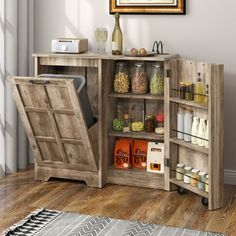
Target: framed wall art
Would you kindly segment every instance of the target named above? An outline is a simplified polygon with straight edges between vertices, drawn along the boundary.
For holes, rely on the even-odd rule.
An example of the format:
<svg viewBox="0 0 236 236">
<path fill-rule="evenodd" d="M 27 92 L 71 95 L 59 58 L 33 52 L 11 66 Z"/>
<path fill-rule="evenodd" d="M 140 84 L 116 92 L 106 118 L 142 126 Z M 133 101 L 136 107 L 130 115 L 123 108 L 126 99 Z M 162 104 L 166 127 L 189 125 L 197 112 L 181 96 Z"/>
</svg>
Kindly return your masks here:
<svg viewBox="0 0 236 236">
<path fill-rule="evenodd" d="M 119 12 L 117 13 L 126 14 L 185 14 L 186 12 L 186 0 L 109 0 L 110 2 L 110 13 L 113 14 Z"/>
</svg>

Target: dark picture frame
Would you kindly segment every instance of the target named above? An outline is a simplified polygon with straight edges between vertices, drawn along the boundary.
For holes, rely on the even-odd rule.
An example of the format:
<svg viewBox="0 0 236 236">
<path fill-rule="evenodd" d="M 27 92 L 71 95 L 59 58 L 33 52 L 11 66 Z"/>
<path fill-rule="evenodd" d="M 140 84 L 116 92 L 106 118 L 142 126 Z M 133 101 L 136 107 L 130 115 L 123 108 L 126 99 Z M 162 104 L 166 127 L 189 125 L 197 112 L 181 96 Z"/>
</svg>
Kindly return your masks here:
<svg viewBox="0 0 236 236">
<path fill-rule="evenodd" d="M 182 15 L 186 14 L 186 0 L 162 0 L 164 1 L 158 0 L 109 0 L 110 2 L 110 14 L 120 13 L 121 14 L 182 14 Z"/>
</svg>

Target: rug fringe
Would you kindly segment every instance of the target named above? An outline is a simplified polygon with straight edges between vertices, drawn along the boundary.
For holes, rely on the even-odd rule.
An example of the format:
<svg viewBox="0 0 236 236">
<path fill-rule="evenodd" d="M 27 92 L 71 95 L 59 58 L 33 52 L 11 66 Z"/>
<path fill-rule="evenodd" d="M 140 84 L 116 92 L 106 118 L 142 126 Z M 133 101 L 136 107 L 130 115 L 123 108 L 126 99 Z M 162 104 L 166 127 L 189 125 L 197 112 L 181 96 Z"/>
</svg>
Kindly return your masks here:
<svg viewBox="0 0 236 236">
<path fill-rule="evenodd" d="M 13 232 L 14 231 L 18 228 L 24 226 L 22 225 L 26 224 L 29 219 L 33 216 L 35 216 L 39 214 L 44 211 L 50 211 L 58 213 L 61 213 L 61 211 L 53 210 L 49 210 L 42 208 L 38 209 L 35 209 L 37 210 L 33 211 L 22 220 L 19 221 L 13 225 L 3 232 L 2 236 L 6 236 L 9 232 Z"/>
</svg>

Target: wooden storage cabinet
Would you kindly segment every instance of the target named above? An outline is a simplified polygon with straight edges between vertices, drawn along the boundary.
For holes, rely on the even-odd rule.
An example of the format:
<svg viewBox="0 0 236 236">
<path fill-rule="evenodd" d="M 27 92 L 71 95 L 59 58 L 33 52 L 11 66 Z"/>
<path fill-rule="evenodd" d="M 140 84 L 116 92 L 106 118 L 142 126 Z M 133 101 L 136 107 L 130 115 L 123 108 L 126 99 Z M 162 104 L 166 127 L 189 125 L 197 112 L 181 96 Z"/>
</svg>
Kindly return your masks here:
<svg viewBox="0 0 236 236">
<path fill-rule="evenodd" d="M 223 93 L 224 89 L 223 74 L 223 66 L 221 65 L 210 64 L 185 60 L 173 60 L 168 63 L 169 70 L 167 74 L 169 75 L 165 82 L 166 87 L 165 102 L 166 100 L 165 112 L 167 117 L 166 122 L 165 142 L 166 148 L 166 159 L 168 159 L 168 165 L 165 171 L 165 187 L 168 191 L 174 186 L 179 186 L 196 193 L 208 199 L 210 210 L 216 209 L 222 206 L 223 202 L 223 142 L 224 138 L 223 123 Z M 191 109 L 193 111 L 193 115 L 208 120 L 209 124 L 209 148 L 201 147 L 197 145 L 177 139 L 177 110 L 179 107 Z M 200 71 L 204 84 L 209 84 L 209 100 L 208 105 L 200 104 L 193 101 L 187 101 L 179 99 L 179 94 L 178 87 L 180 81 L 191 82 L 196 84 L 197 74 Z M 175 179 L 176 171 L 175 173 L 177 163 L 182 163 L 208 173 L 209 177 L 209 193 Z"/>
<path fill-rule="evenodd" d="M 97 170 L 81 170 L 74 165 L 68 166 L 68 164 L 48 163 L 37 162 L 35 166 L 36 178 L 40 179 L 41 175 L 47 174 L 46 177 L 56 177 L 69 178 L 83 180 L 89 185 L 98 187 L 102 187 L 107 183 L 161 189 L 169 191 L 174 190 L 179 186 L 209 199 L 209 209 L 212 210 L 221 207 L 223 203 L 223 140 L 224 136 L 223 121 L 223 66 L 185 60 L 180 60 L 177 55 L 160 55 L 156 57 L 148 57 L 138 58 L 138 61 L 143 61 L 146 65 L 148 77 L 150 78 L 152 64 L 157 62 L 164 64 L 165 82 L 165 92 L 164 96 L 153 96 L 149 94 L 139 95 L 130 93 L 124 94 L 120 94 L 114 93 L 113 86 L 113 82 L 115 74 L 116 63 L 120 61 L 125 61 L 129 64 L 130 72 L 132 72 L 132 66 L 137 60 L 137 58 L 131 57 L 85 53 L 83 54 L 38 54 L 34 55 L 35 65 L 35 74 L 36 78 L 40 74 L 58 74 L 81 75 L 85 77 L 87 82 L 87 91 L 94 115 L 97 119 L 97 134 L 94 130 L 90 132 L 89 139 L 91 143 L 95 143 L 97 148 L 95 161 L 97 166 Z M 144 139 L 148 141 L 155 141 L 164 142 L 165 146 L 165 170 L 164 174 L 149 173 L 144 170 L 135 169 L 125 170 L 115 169 L 113 163 L 113 155 L 115 140 L 121 137 L 140 139 Z M 127 104 L 138 103 L 145 104 L 146 110 L 157 108 L 162 104 L 164 105 L 165 121 L 165 135 L 158 135 L 154 133 L 137 132 L 125 133 L 112 131 L 112 122 L 115 116 L 117 102 L 123 102 Z M 178 107 L 190 108 L 197 116 L 206 118 L 207 117 L 209 121 L 209 148 L 200 147 L 176 138 L 176 119 Z M 200 72 L 205 82 L 209 83 L 209 105 L 207 106 L 190 101 L 179 100 L 178 87 L 180 81 L 191 81 L 196 82 L 197 72 Z M 175 179 L 175 172 L 176 164 L 180 162 L 207 172 L 209 175 L 209 194 Z M 40 148 L 44 150 L 48 150 L 46 146 L 39 144 Z M 59 135 L 57 138 L 60 142 L 64 141 Z M 66 152 L 65 146 L 62 146 L 61 150 Z M 53 141 L 47 137 L 48 143 Z M 37 138 L 40 138 L 40 134 L 36 134 Z M 49 128 L 46 132 L 50 132 Z"/>
</svg>

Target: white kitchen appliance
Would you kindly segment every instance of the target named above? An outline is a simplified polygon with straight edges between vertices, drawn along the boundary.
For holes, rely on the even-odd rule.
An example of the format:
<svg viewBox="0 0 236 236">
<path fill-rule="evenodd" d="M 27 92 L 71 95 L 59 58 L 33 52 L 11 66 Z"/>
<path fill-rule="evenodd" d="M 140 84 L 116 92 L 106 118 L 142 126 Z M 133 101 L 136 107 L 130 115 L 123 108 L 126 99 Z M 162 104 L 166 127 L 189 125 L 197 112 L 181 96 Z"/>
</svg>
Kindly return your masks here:
<svg viewBox="0 0 236 236">
<path fill-rule="evenodd" d="M 148 142 L 147 160 L 147 172 L 162 173 L 164 173 L 164 143 L 150 142 Z"/>
<path fill-rule="evenodd" d="M 88 51 L 88 39 L 82 38 L 59 38 L 57 39 L 53 39 L 51 43 L 51 51 L 57 53 L 82 53 Z"/>
</svg>

